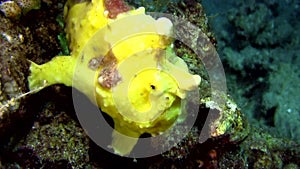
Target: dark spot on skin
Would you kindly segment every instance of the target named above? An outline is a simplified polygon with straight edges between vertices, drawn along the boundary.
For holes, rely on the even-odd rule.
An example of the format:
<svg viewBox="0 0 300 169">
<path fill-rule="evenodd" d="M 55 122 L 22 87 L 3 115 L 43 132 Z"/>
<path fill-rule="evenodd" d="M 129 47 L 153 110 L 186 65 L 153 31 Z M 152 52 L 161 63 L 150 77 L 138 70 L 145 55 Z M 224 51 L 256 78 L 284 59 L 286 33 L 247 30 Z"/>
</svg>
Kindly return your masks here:
<svg viewBox="0 0 300 169">
<path fill-rule="evenodd" d="M 164 67 L 162 66 L 164 63 L 166 58 L 165 55 L 166 55 L 165 51 L 158 49 L 153 51 L 155 54 L 155 58 L 157 62 L 157 66 L 160 67 Z"/>
<path fill-rule="evenodd" d="M 99 48 L 94 46 L 93 49 L 94 53 L 95 52 L 99 51 Z"/>
<path fill-rule="evenodd" d="M 109 25 L 107 25 L 107 29 L 110 31 L 112 31 L 111 26 Z"/>
<path fill-rule="evenodd" d="M 150 84 L 151 89 L 155 90 L 157 88 L 155 86 L 151 84 L 151 86 Z"/>
<path fill-rule="evenodd" d="M 82 54 L 81 57 L 81 61 L 83 64 L 84 60 L 84 54 Z"/>
</svg>

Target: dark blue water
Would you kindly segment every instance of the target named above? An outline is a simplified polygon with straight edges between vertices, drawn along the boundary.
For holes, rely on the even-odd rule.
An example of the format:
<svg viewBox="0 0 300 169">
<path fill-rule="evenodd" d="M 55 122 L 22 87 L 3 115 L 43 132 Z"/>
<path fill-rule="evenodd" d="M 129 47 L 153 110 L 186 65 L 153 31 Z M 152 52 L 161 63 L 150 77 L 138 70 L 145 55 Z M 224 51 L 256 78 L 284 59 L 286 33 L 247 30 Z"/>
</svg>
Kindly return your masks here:
<svg viewBox="0 0 300 169">
<path fill-rule="evenodd" d="M 224 66 L 226 73 L 228 88 L 229 92 L 247 116 L 251 123 L 265 128 L 282 137 L 290 138 L 299 142 L 300 138 L 300 108 L 299 104 L 300 98 L 300 36 L 299 32 L 300 28 L 300 2 L 297 0 L 249 0 L 245 1 L 223 0 L 202 0 L 203 4 L 210 19 L 210 23 L 214 31 L 218 41 L 218 50 Z"/>
</svg>

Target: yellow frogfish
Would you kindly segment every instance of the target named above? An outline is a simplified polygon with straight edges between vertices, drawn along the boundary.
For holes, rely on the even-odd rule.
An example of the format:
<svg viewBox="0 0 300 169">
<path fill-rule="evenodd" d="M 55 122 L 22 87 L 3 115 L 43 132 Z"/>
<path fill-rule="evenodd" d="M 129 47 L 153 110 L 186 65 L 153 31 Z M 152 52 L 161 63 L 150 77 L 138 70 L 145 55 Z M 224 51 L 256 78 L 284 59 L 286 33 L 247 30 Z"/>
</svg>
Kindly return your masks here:
<svg viewBox="0 0 300 169">
<path fill-rule="evenodd" d="M 94 0 L 83 2 L 76 2 L 69 0 L 64 7 L 65 29 L 71 52 L 70 56 L 57 56 L 47 63 L 40 65 L 31 62 L 30 73 L 28 80 L 30 90 L 33 91 L 39 88 L 55 84 L 63 84 L 67 86 L 72 86 L 84 94 L 96 105 L 114 120 L 114 128 L 111 146 L 116 154 L 125 155 L 130 153 L 143 133 L 147 133 L 155 136 L 163 132 L 175 123 L 182 112 L 181 101 L 187 98 L 187 92 L 197 89 L 201 80 L 200 76 L 190 74 L 186 64 L 172 52 L 171 43 L 172 23 L 169 19 L 162 17 L 157 19 L 145 14 L 145 9 L 142 7 L 135 9 L 128 6 L 121 0 Z"/>
</svg>

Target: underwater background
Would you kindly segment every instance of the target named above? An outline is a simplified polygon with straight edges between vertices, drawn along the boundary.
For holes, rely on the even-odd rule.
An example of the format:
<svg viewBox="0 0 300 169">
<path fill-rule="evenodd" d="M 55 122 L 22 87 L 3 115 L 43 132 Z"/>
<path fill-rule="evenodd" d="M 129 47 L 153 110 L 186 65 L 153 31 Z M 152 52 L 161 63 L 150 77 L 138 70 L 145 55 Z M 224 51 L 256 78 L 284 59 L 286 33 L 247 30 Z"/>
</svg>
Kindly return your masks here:
<svg viewBox="0 0 300 169">
<path fill-rule="evenodd" d="M 207 11 L 207 15 L 211 17 L 210 21 L 218 42 L 218 48 L 219 54 L 223 62 L 226 75 L 229 92 L 247 116 L 250 123 L 260 126 L 279 136 L 291 139 L 299 143 L 300 139 L 300 113 L 299 109 L 300 91 L 300 84 L 299 86 L 300 74 L 299 70 L 300 64 L 299 50 L 300 48 L 299 41 L 300 37 L 299 32 L 300 23 L 299 22 L 300 6 L 300 1 L 257 1 L 251 0 L 242 2 L 217 0 L 219 1 L 203 1 L 203 5 Z"/>
<path fill-rule="evenodd" d="M 234 113 L 240 114 L 235 118 L 236 125 L 231 126 L 230 130 L 220 137 L 212 138 L 201 144 L 197 140 L 203 123 L 200 119 L 181 143 L 165 153 L 156 156 L 143 159 L 133 159 L 118 156 L 105 151 L 91 141 L 80 125 L 77 118 L 72 105 L 72 89 L 62 85 L 54 85 L 31 95 L 21 95 L 28 92 L 27 79 L 30 72 L 27 59 L 40 64 L 48 61 L 56 55 L 66 55 L 70 53 L 64 31 L 63 8 L 66 1 L 58 0 L 28 0 L 26 5 L 22 0 L 6 1 L 1 0 L 0 33 L 1 46 L 0 71 L 1 80 L 0 85 L 0 168 L 121 168 L 152 168 L 176 168 L 180 169 L 209 168 L 272 168 L 297 169 L 300 165 L 300 55 L 300 0 L 247 0 L 243 1 L 223 0 L 182 1 L 178 0 L 127 0 L 128 4 L 136 7 L 143 6 L 150 12 L 164 12 L 183 17 L 202 29 L 216 48 L 225 70 L 228 93 L 228 100 L 232 100 L 239 108 Z M 190 70 L 206 77 L 205 71 L 201 70 L 201 65 L 191 55 L 182 57 L 189 63 Z M 188 53 L 188 49 L 177 43 L 177 54 Z M 205 112 L 212 107 L 207 107 L 203 104 L 200 109 Z M 171 144 L 168 139 L 162 144 Z M 177 127 L 178 132 L 186 129 Z"/>
</svg>

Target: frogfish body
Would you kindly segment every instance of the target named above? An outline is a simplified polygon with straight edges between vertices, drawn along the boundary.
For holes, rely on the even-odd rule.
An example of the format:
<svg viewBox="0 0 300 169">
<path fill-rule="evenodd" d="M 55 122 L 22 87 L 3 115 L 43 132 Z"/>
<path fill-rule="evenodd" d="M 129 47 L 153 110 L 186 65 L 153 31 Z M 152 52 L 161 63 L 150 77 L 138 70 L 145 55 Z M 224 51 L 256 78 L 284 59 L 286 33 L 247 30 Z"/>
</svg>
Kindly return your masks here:
<svg viewBox="0 0 300 169">
<path fill-rule="evenodd" d="M 200 76 L 189 74 L 187 66 L 182 60 L 173 53 L 170 47 L 172 41 L 169 37 L 172 30 L 172 22 L 166 18 L 161 18 L 155 19 L 150 16 L 145 14 L 144 8 L 133 9 L 123 4 L 122 9 L 110 9 L 111 4 L 107 3 L 103 0 L 93 0 L 89 2 L 83 2 L 75 4 L 70 0 L 66 3 L 64 12 L 66 25 L 65 29 L 71 52 L 71 56 L 57 56 L 47 63 L 42 65 L 38 65 L 32 62 L 30 68 L 31 73 L 28 79 L 30 90 L 34 90 L 43 86 L 47 86 L 55 84 L 61 84 L 74 87 L 83 93 L 104 112 L 111 116 L 114 121 L 114 128 L 112 146 L 116 154 L 125 155 L 129 154 L 138 140 L 138 137 L 144 133 L 148 133 L 152 135 L 157 135 L 164 131 L 177 121 L 179 116 L 182 112 L 181 101 L 185 99 L 188 92 L 197 89 L 200 82 Z"/>
</svg>

